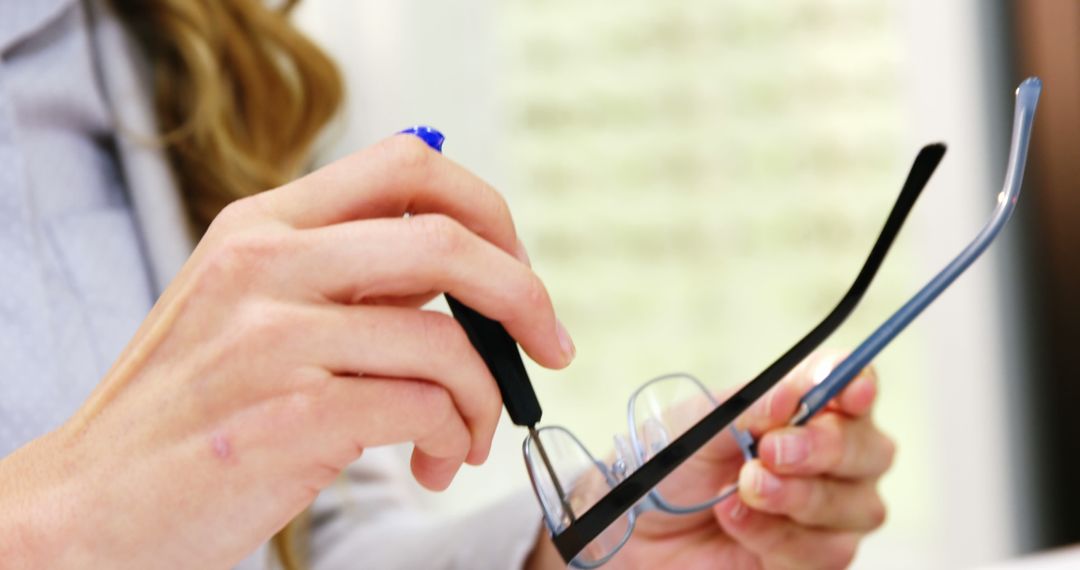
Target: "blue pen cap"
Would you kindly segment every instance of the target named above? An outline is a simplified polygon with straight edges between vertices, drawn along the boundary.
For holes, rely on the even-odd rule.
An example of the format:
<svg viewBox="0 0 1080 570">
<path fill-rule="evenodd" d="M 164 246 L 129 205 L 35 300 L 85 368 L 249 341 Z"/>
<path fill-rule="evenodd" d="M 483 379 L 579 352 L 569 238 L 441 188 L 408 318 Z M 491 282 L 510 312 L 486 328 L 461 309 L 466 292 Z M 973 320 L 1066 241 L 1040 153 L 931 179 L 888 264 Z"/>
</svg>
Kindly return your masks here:
<svg viewBox="0 0 1080 570">
<path fill-rule="evenodd" d="M 456 320 L 460 323 L 470 341 L 484 361 L 495 379 L 502 395 L 504 404 L 512 421 L 517 425 L 533 427 L 541 420 L 542 410 L 525 368 L 516 342 L 499 322 L 488 318 L 462 303 L 449 294 L 445 294 L 447 303 Z M 402 130 L 399 134 L 411 134 L 421 139 L 432 149 L 441 152 L 445 136 L 439 131 L 431 127 L 419 125 Z"/>
<path fill-rule="evenodd" d="M 398 134 L 411 134 L 416 136 L 423 140 L 427 145 L 438 152 L 442 152 L 442 147 L 445 137 L 440 131 L 430 126 L 418 125 L 403 130 Z"/>
</svg>

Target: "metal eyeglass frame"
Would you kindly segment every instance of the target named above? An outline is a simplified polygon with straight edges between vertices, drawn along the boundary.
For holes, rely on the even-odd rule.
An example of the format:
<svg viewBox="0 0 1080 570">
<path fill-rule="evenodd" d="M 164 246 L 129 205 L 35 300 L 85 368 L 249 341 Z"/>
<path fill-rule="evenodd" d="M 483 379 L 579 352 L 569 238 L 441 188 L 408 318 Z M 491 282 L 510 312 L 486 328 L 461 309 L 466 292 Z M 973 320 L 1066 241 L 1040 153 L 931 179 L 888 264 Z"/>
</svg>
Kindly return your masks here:
<svg viewBox="0 0 1080 570">
<path fill-rule="evenodd" d="M 916 200 L 943 156 L 945 149 L 943 144 L 931 144 L 921 150 L 875 244 L 850 288 L 830 313 L 805 336 L 757 376 L 647 461 L 620 481 L 608 480 L 614 487 L 578 518 L 569 512 L 570 524 L 560 531 L 537 484 L 534 469 L 546 469 L 531 457 L 527 438 L 524 445 L 525 462 L 554 543 L 564 561 L 578 568 L 595 568 L 609 560 L 626 542 L 633 531 L 635 518 L 647 510 L 660 510 L 677 514 L 701 510 L 735 491 L 734 487 L 725 488 L 718 499 L 692 509 L 674 509 L 658 500 L 653 488 L 722 430 L 730 427 L 745 454 L 753 455 L 756 444 L 748 434 L 735 429 L 731 423 L 822 343 L 849 315 L 863 296 Z M 791 425 L 802 425 L 846 386 L 883 349 L 983 253 L 1010 219 L 1020 194 L 1034 117 L 1042 86 L 1039 78 L 1029 77 L 1017 87 L 1012 136 L 1004 186 L 990 220 L 969 245 L 880 326 L 822 381 L 801 398 L 799 409 L 791 421 Z M 606 529 L 629 510 L 629 521 L 625 535 L 606 557 L 592 563 L 576 560 L 577 556 Z M 590 459 L 608 475 L 608 468 L 600 462 L 565 428 L 551 426 L 540 430 L 561 430 L 573 438 Z M 644 451 L 634 437 L 634 452 L 643 457 Z M 634 434 L 636 429 L 630 417 L 629 433 Z M 560 490 L 556 474 L 547 470 Z"/>
</svg>

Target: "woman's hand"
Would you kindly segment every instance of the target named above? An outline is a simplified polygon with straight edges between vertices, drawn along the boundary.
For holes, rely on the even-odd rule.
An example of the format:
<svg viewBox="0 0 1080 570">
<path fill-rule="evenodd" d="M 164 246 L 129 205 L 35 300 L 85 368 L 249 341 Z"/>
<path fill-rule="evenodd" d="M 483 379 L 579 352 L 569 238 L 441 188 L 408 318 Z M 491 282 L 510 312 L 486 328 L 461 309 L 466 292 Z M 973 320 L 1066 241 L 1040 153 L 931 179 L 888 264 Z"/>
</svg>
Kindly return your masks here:
<svg viewBox="0 0 1080 570">
<path fill-rule="evenodd" d="M 769 570 L 845 568 L 852 560 L 862 536 L 883 524 L 886 510 L 877 490 L 877 481 L 891 465 L 895 444 L 874 425 L 870 414 L 876 394 L 876 376 L 870 368 L 857 378 L 824 410 L 802 427 L 786 427 L 802 395 L 811 387 L 815 377 L 837 360 L 836 355 L 816 355 L 795 370 L 737 421 L 739 427 L 750 430 L 759 442 L 759 458 L 743 464 L 738 447 L 726 431 L 694 456 L 661 484 L 673 489 L 685 489 L 698 498 L 703 493 L 691 491 L 704 487 L 714 492 L 737 476 L 740 492 L 708 510 L 688 516 L 649 512 L 640 517 L 628 543 L 605 568 L 705 570 L 715 568 Z M 559 568 L 562 564 L 549 541 L 542 540 L 531 562 L 531 568 Z M 741 463 L 738 473 L 729 472 Z"/>
<path fill-rule="evenodd" d="M 396 136 L 281 188 L 234 203 L 219 216 L 116 363 L 77 414 L 56 431 L 29 444 L 0 463 L 0 557 L 17 566 L 141 568 L 160 567 L 225 568 L 237 562 L 281 528 L 368 447 L 413 441 L 412 471 L 419 482 L 436 490 L 447 486 L 462 463 L 483 463 L 502 407 L 497 386 L 458 324 L 450 316 L 418 308 L 437 293 L 448 292 L 483 314 L 501 322 L 534 360 L 547 367 L 563 368 L 573 356 L 573 346 L 557 319 L 543 284 L 528 266 L 504 201 L 492 188 L 411 136 Z"/>
</svg>

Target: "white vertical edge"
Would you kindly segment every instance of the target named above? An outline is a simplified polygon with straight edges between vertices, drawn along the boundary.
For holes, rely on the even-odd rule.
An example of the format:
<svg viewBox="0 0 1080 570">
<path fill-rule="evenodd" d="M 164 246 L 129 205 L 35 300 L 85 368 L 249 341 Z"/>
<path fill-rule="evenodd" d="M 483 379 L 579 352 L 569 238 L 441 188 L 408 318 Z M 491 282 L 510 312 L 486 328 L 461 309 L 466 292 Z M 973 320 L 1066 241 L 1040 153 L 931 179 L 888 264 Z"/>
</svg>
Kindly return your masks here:
<svg viewBox="0 0 1080 570">
<path fill-rule="evenodd" d="M 334 58 L 345 80 L 346 100 L 338 128 L 332 129 L 317 158 L 318 163 L 324 163 L 364 147 L 409 125 L 392 122 L 402 115 L 407 104 L 404 100 L 404 76 L 408 63 L 402 45 L 408 40 L 403 34 L 405 14 L 402 2 L 384 2 L 376 0 L 311 0 L 300 4 L 295 17 L 295 22 Z"/>
<path fill-rule="evenodd" d="M 343 133 L 325 152 L 327 158 L 338 157 L 373 143 L 410 125 L 425 124 L 439 128 L 447 137 L 445 153 L 497 186 L 502 179 L 503 158 L 500 154 L 503 117 L 496 90 L 499 69 L 497 40 L 494 31 L 497 5 L 494 0 L 466 0 L 452 3 L 433 0 L 404 0 L 393 2 L 374 0 L 314 0 L 302 4 L 297 16 L 297 22 L 334 56 L 345 76 L 348 95 Z"/>
<path fill-rule="evenodd" d="M 930 374 L 925 392 L 931 399 L 924 410 L 912 410 L 912 414 L 922 414 L 934 425 L 935 494 L 928 498 L 937 505 L 937 520 L 929 521 L 937 538 L 935 559 L 945 567 L 965 567 L 1009 557 L 1017 552 L 1020 532 L 1014 510 L 1018 500 L 1013 474 L 1007 380 L 1008 360 L 1012 353 L 1003 330 L 1010 288 L 1002 283 L 1009 253 L 998 242 L 919 320 Z M 1012 118 L 994 119 L 1000 97 L 986 90 L 1006 67 L 990 57 L 996 55 L 994 31 L 981 11 L 989 7 L 975 0 L 949 2 L 914 0 L 898 4 L 905 22 L 910 65 L 907 77 L 912 146 L 938 140 L 948 143 L 948 152 L 915 211 L 917 253 L 923 261 L 920 273 L 935 273 L 973 237 L 987 219 L 1003 180 L 1006 157 L 997 141 Z"/>
</svg>

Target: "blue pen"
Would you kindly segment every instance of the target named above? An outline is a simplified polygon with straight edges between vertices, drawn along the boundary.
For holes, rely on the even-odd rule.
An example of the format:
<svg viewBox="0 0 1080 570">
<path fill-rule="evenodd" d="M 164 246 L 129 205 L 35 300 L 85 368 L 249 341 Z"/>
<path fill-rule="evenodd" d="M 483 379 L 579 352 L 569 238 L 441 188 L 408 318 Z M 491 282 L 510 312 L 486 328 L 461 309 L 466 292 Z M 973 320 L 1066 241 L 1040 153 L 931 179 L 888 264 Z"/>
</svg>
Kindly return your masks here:
<svg viewBox="0 0 1080 570">
<path fill-rule="evenodd" d="M 542 410 L 523 363 L 517 344 L 501 324 L 484 316 L 447 293 L 445 297 L 455 319 L 459 322 L 474 347 L 485 362 L 498 386 L 509 416 L 515 425 L 526 427 L 535 441 L 543 463 L 558 489 L 558 494 L 568 512 L 572 512 L 551 462 L 537 434 L 536 427 L 542 417 Z M 399 132 L 417 136 L 435 151 L 441 152 L 445 137 L 440 131 L 428 126 L 414 126 Z"/>
<path fill-rule="evenodd" d="M 474 347 L 483 359 L 497 382 L 509 415 L 515 424 L 533 429 L 541 420 L 542 410 L 526 371 L 516 343 L 501 324 L 484 316 L 447 294 L 446 299 L 455 318 L 462 326 Z M 441 132 L 429 126 L 414 126 L 398 133 L 416 135 L 432 149 L 441 152 L 445 137 Z"/>
</svg>

